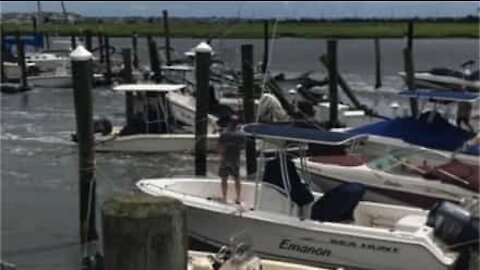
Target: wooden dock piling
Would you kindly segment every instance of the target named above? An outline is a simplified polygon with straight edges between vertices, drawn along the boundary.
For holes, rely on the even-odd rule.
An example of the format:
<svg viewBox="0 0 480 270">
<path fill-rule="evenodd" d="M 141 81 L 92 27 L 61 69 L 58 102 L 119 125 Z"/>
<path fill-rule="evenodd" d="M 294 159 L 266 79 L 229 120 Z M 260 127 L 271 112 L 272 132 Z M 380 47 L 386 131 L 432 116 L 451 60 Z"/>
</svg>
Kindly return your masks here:
<svg viewBox="0 0 480 270">
<path fill-rule="evenodd" d="M 105 45 L 104 43 L 105 53 L 105 61 L 106 69 L 105 80 L 107 85 L 111 85 L 112 83 L 112 73 L 110 57 L 110 47 L 109 38 L 106 34 L 104 37 Z"/>
<path fill-rule="evenodd" d="M 25 57 L 25 44 L 20 35 L 19 32 L 16 32 L 16 36 L 17 56 L 17 62 L 18 66 L 20 69 L 20 89 L 24 90 L 28 89 L 27 74 L 26 64 Z"/>
<path fill-rule="evenodd" d="M 0 39 L 1 45 L 1 53 L 0 66 L 1 72 L 0 70 L 1 76 L 1 82 L 3 83 L 7 81 L 7 80 L 4 68 L 4 64 L 5 58 L 7 54 L 5 46 L 5 33 L 3 28 L 3 24 L 1 25 L 0 26 L 0 33 L 1 41 Z"/>
<path fill-rule="evenodd" d="M 171 54 L 170 49 L 171 51 L 170 42 L 170 35 L 168 19 L 168 12 L 167 10 L 163 10 L 163 19 L 164 29 L 165 49 L 166 65 L 171 65 Z"/>
<path fill-rule="evenodd" d="M 251 123 L 255 121 L 254 113 L 253 78 L 254 80 L 253 57 L 253 45 L 249 44 L 241 45 L 242 71 L 242 85 L 244 98 L 243 99 L 243 103 L 244 123 Z M 256 169 L 256 153 L 255 138 L 247 138 L 245 147 L 246 151 L 246 156 L 247 176 L 255 175 Z"/>
<path fill-rule="evenodd" d="M 167 197 L 155 197 L 142 194 L 133 194 L 114 197 L 106 201 L 102 208 L 103 237 L 105 270 L 141 270 L 174 269 L 187 269 L 187 259 L 188 237 L 185 208 L 181 202 L 175 199 Z"/>
<path fill-rule="evenodd" d="M 338 83 L 342 89 L 349 99 L 357 109 L 363 109 L 364 105 L 363 107 L 362 105 L 353 93 L 352 89 L 350 87 L 340 73 L 337 70 L 337 75 Z M 320 58 L 321 63 L 329 70 L 329 64 L 328 55 L 322 55 Z"/>
<path fill-rule="evenodd" d="M 93 108 L 92 81 L 92 54 L 82 46 L 79 46 L 70 54 L 72 67 L 75 112 L 76 118 L 76 133 L 78 138 L 79 160 L 79 186 L 80 226 L 80 239 L 84 254 L 84 264 L 88 264 L 93 252 L 98 252 L 89 248 L 96 243 L 98 236 L 96 228 L 96 193 L 95 170 L 94 140 L 93 125 Z"/>
<path fill-rule="evenodd" d="M 381 87 L 382 86 L 381 69 L 381 57 L 380 46 L 380 42 L 378 38 L 376 38 L 374 39 L 375 59 L 375 83 L 375 88 L 377 89 Z"/>
<path fill-rule="evenodd" d="M 132 36 L 132 41 L 133 59 L 133 65 L 137 70 L 139 67 L 138 51 L 138 47 L 137 40 L 138 36 L 135 32 Z"/>
<path fill-rule="evenodd" d="M 76 38 L 75 34 L 71 34 L 71 50 L 73 51 L 77 46 L 76 42 Z"/>
<path fill-rule="evenodd" d="M 100 59 L 100 63 L 104 63 L 105 59 L 104 58 L 103 39 L 103 34 L 100 32 L 97 34 L 98 48 Z"/>
<path fill-rule="evenodd" d="M 134 80 L 132 72 L 132 62 L 131 51 L 129 48 L 126 48 L 122 49 L 122 55 L 124 66 L 123 75 L 123 79 L 124 83 L 134 83 L 135 80 Z M 133 94 L 132 92 L 128 91 L 125 96 L 126 112 L 126 117 L 127 125 L 131 124 L 134 115 Z"/>
<path fill-rule="evenodd" d="M 155 41 L 150 35 L 147 39 L 149 52 L 151 70 L 154 74 L 154 81 L 159 84 L 162 80 L 161 70 L 160 66 L 161 66 L 158 53 L 157 45 Z"/>
<path fill-rule="evenodd" d="M 264 45 L 263 58 L 262 69 L 262 73 L 264 73 L 268 70 L 267 69 L 269 58 L 269 22 L 268 20 L 264 20 Z"/>
<path fill-rule="evenodd" d="M 415 91 L 415 84 L 414 75 L 415 67 L 414 69 L 413 48 L 414 28 L 414 24 L 411 20 L 408 24 L 407 39 L 407 46 L 403 51 L 406 82 L 407 88 L 411 91 Z M 418 104 L 416 99 L 410 97 L 410 107 L 412 116 L 418 116 Z"/>
<path fill-rule="evenodd" d="M 209 98 L 209 86 L 210 72 L 211 56 L 212 48 L 207 44 L 203 42 L 197 46 L 195 50 L 195 65 L 196 87 L 196 105 L 195 128 L 195 175 L 200 176 L 205 176 L 207 171 L 206 165 L 207 157 L 206 153 L 207 147 L 207 140 L 206 138 L 207 134 L 208 120 Z"/>
<path fill-rule="evenodd" d="M 330 122 L 329 124 L 331 128 L 338 126 L 338 82 L 337 59 L 337 40 L 327 40 L 328 64 L 329 89 L 330 113 Z"/>
<path fill-rule="evenodd" d="M 91 50 L 92 52 L 92 34 L 90 30 L 86 30 L 84 34 L 85 40 L 85 49 L 90 52 Z"/>
<path fill-rule="evenodd" d="M 43 31 L 44 39 L 44 45 L 43 43 L 44 49 L 49 50 L 50 48 L 49 36 L 48 32 Z"/>
</svg>

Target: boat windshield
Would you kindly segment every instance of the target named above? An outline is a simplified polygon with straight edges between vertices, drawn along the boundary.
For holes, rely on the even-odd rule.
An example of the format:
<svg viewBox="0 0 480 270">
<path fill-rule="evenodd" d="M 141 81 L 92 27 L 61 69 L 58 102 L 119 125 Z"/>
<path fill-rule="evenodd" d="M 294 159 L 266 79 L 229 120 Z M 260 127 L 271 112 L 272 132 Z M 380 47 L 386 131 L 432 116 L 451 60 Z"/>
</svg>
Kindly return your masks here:
<svg viewBox="0 0 480 270">
<path fill-rule="evenodd" d="M 447 163 L 451 161 L 451 157 L 447 155 L 434 151 L 430 151 L 425 149 L 397 149 L 386 154 L 367 163 L 367 166 L 372 169 L 378 170 L 389 173 L 411 175 L 426 174 L 430 169 Z"/>
</svg>

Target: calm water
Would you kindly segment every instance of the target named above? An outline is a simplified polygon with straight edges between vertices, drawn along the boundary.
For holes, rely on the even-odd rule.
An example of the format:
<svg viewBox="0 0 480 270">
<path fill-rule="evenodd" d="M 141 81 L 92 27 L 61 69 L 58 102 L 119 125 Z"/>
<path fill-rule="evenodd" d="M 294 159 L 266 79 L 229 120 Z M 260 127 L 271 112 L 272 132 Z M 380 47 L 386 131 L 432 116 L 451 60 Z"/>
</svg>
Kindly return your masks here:
<svg viewBox="0 0 480 270">
<path fill-rule="evenodd" d="M 17 265 L 18 269 L 79 269 L 80 249 L 78 245 L 78 198 L 77 153 L 75 145 L 70 143 L 70 134 L 75 128 L 75 122 L 72 89 L 35 89 L 27 93 L 12 95 L 1 95 L 1 155 L 2 259 Z M 401 53 L 406 41 L 397 39 L 381 41 L 384 88 L 373 91 L 374 75 L 373 40 L 344 40 L 339 43 L 339 67 L 345 74 L 351 86 L 359 91 L 361 99 L 385 114 L 389 114 L 388 104 L 396 100 L 393 91 L 403 88 L 403 81 L 395 74 L 403 68 Z M 136 155 L 96 154 L 99 203 L 116 193 L 135 192 L 134 184 L 140 177 L 162 177 L 179 174 L 193 174 L 193 157 L 189 155 Z M 326 52 L 325 40 L 279 39 L 273 44 L 272 70 L 286 72 L 290 74 L 313 70 L 319 78 L 325 76 L 325 70 L 318 61 L 318 56 Z M 448 40 L 417 40 L 414 44 L 416 69 L 427 69 L 433 66 L 456 66 L 469 59 L 478 59 L 478 40 L 468 39 Z M 123 124 L 124 97 L 105 89 L 95 89 L 95 115 L 108 117 L 116 124 Z M 263 44 L 261 40 L 224 40 L 214 42 L 214 48 L 230 66 L 239 68 L 240 44 L 254 44 L 256 60 L 261 61 Z M 196 45 L 200 40 L 184 39 L 173 39 L 172 44 L 179 53 Z M 145 42 L 142 38 L 139 43 L 141 62 L 147 64 L 147 52 Z M 130 47 L 130 39 L 112 39 L 112 46 Z M 211 157 L 209 168 L 211 174 L 215 174 L 217 157 Z"/>
</svg>

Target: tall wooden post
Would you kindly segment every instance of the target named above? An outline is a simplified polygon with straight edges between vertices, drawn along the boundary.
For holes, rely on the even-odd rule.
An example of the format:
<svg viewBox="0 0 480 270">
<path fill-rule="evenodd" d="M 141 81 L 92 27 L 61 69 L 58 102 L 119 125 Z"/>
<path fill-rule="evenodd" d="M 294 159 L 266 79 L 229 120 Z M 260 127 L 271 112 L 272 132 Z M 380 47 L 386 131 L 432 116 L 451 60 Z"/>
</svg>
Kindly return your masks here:
<svg viewBox="0 0 480 270">
<path fill-rule="evenodd" d="M 77 46 L 76 42 L 76 38 L 75 34 L 72 34 L 71 37 L 71 50 L 73 51 Z"/>
<path fill-rule="evenodd" d="M 110 56 L 110 47 L 109 38 L 106 34 L 104 37 L 105 45 L 104 43 L 105 52 L 105 56 L 106 72 L 106 76 L 105 78 L 108 85 L 112 84 L 112 74 Z"/>
<path fill-rule="evenodd" d="M 35 16 L 32 16 L 31 18 L 32 22 L 32 26 L 34 34 L 35 35 L 39 34 L 38 33 L 38 28 L 37 21 Z"/>
<path fill-rule="evenodd" d="M 124 66 L 123 74 L 124 78 L 123 78 L 125 83 L 134 83 L 134 81 L 132 71 L 132 63 L 131 50 L 128 48 L 124 48 L 126 49 L 122 49 L 122 54 Z M 134 111 L 133 96 L 132 92 L 128 91 L 130 92 L 126 92 L 125 96 L 126 112 L 126 117 L 127 125 L 131 124 L 132 118 L 133 120 Z"/>
<path fill-rule="evenodd" d="M 166 61 L 166 65 L 171 65 L 171 58 L 170 49 L 171 51 L 170 42 L 170 36 L 168 18 L 168 12 L 167 10 L 163 10 L 163 18 L 165 41 L 165 51 Z"/>
<path fill-rule="evenodd" d="M 4 64 L 5 58 L 7 55 L 5 43 L 5 33 L 3 27 L 3 23 L 1 26 L 0 24 L 1 48 L 1 57 L 0 61 L 1 61 L 0 65 L 1 73 L 1 81 L 2 83 L 7 81 L 7 80 L 4 68 Z"/>
<path fill-rule="evenodd" d="M 161 73 L 159 56 L 158 55 L 158 51 L 156 43 L 151 36 L 148 36 L 147 41 L 148 41 L 150 61 L 151 70 L 153 71 L 154 75 L 154 79 L 156 83 L 160 83 L 162 81 L 162 77 Z"/>
<path fill-rule="evenodd" d="M 25 89 L 24 90 L 28 88 L 27 75 L 26 65 L 25 58 L 25 47 L 24 42 L 21 38 L 19 32 L 16 32 L 16 36 L 17 56 L 17 63 L 20 69 L 20 85 L 21 89 Z"/>
<path fill-rule="evenodd" d="M 264 49 L 263 56 L 262 71 L 264 74 L 267 70 L 268 63 L 269 59 L 269 22 L 270 21 L 266 20 L 264 22 Z"/>
<path fill-rule="evenodd" d="M 195 50 L 195 65 L 196 87 L 196 106 L 195 129 L 195 174 L 199 176 L 206 176 L 206 164 L 207 158 L 206 154 L 207 146 L 207 140 L 206 140 L 208 120 L 209 96 L 209 84 L 210 70 L 211 56 L 212 48 L 207 44 L 203 42 L 197 46 Z"/>
<path fill-rule="evenodd" d="M 104 63 L 105 59 L 104 58 L 104 53 L 105 51 L 103 47 L 104 44 L 103 39 L 103 35 L 100 31 L 97 36 L 98 44 L 98 48 L 100 59 L 100 63 Z"/>
<path fill-rule="evenodd" d="M 374 42 L 375 52 L 375 71 L 376 77 L 375 84 L 375 88 L 379 88 L 382 86 L 381 69 L 381 58 L 380 47 L 380 43 L 378 38 L 375 38 Z"/>
<path fill-rule="evenodd" d="M 44 45 L 43 43 L 44 49 L 48 50 L 50 49 L 49 34 L 49 33 L 45 31 L 43 32 L 44 38 Z"/>
<path fill-rule="evenodd" d="M 85 33 L 85 46 L 86 50 L 91 51 L 92 49 L 92 34 L 90 30 L 86 30 Z"/>
<path fill-rule="evenodd" d="M 242 69 L 242 79 L 243 93 L 244 97 L 243 102 L 244 119 L 245 123 L 250 123 L 254 122 L 254 108 L 253 85 L 254 74 L 253 65 L 253 44 L 241 45 Z M 247 176 L 253 175 L 256 171 L 256 151 L 255 140 L 252 138 L 248 138 L 245 145 L 246 149 L 246 154 Z"/>
<path fill-rule="evenodd" d="M 98 251 L 90 248 L 95 245 L 98 238 L 96 227 L 96 193 L 95 170 L 94 142 L 93 123 L 93 108 L 92 81 L 92 54 L 82 46 L 79 46 L 70 54 L 72 67 L 75 112 L 76 118 L 76 133 L 78 138 L 79 160 L 79 183 L 80 229 L 80 240 L 85 255 L 84 262 L 86 265 L 90 261 L 89 257 L 95 255 L 91 253 Z"/>
<path fill-rule="evenodd" d="M 106 201 L 102 208 L 103 237 L 105 260 L 105 270 L 142 270 L 165 269 L 187 269 L 187 256 L 188 240 L 186 211 L 184 205 L 178 200 L 168 197 L 155 197 L 142 194 L 128 194 L 114 197 Z"/>
<path fill-rule="evenodd" d="M 138 69 L 139 67 L 138 50 L 137 40 L 138 36 L 135 32 L 132 36 L 132 40 L 133 58 L 133 66 Z"/>
<path fill-rule="evenodd" d="M 415 91 L 414 67 L 413 50 L 414 25 L 414 24 L 411 20 L 408 24 L 407 43 L 407 48 L 404 49 L 404 62 L 406 77 L 406 82 L 408 90 Z M 410 105 L 412 116 L 418 116 L 418 104 L 416 99 L 410 97 Z"/>
<path fill-rule="evenodd" d="M 328 58 L 329 64 L 328 72 L 329 82 L 329 90 L 330 112 L 330 127 L 336 127 L 338 124 L 338 88 L 337 55 L 337 40 L 328 40 L 327 43 Z"/>
</svg>

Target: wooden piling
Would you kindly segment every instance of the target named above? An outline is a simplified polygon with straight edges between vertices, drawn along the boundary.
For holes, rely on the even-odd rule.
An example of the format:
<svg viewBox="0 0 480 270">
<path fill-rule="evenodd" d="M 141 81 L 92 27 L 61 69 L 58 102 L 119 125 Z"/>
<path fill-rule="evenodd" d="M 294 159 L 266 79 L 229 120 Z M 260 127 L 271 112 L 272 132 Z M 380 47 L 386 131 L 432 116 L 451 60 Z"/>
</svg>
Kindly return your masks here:
<svg viewBox="0 0 480 270">
<path fill-rule="evenodd" d="M 85 34 L 85 46 L 86 50 L 91 51 L 92 51 L 92 34 L 90 30 L 86 30 L 84 36 Z"/>
<path fill-rule="evenodd" d="M 337 71 L 337 75 L 338 83 L 342 89 L 349 99 L 357 109 L 363 109 L 363 107 L 364 107 L 354 95 L 352 90 L 346 82 L 342 75 Z M 320 58 L 321 63 L 329 70 L 329 64 L 328 55 L 322 55 Z"/>
<path fill-rule="evenodd" d="M 80 229 L 80 240 L 85 252 L 87 245 L 95 242 L 98 238 L 96 227 L 96 196 L 95 167 L 94 144 L 93 121 L 93 108 L 92 81 L 92 54 L 82 46 L 78 46 L 70 55 L 71 59 L 74 96 L 74 101 L 76 120 L 76 133 L 78 138 L 79 160 L 79 183 Z"/>
<path fill-rule="evenodd" d="M 380 43 L 378 38 L 376 38 L 374 39 L 375 57 L 375 72 L 376 76 L 375 83 L 375 88 L 377 89 L 381 87 L 382 86 L 381 69 L 381 58 L 380 47 Z"/>
<path fill-rule="evenodd" d="M 106 69 L 105 80 L 107 85 L 111 85 L 112 83 L 112 74 L 110 56 L 110 47 L 109 38 L 106 34 L 104 37 L 105 44 L 104 49 L 105 47 L 105 61 Z"/>
<path fill-rule="evenodd" d="M 409 91 L 415 91 L 415 86 L 414 71 L 415 73 L 413 54 L 413 46 L 414 28 L 414 24 L 411 20 L 408 24 L 407 39 L 407 48 L 405 48 L 403 52 L 404 60 L 404 64 L 406 80 L 406 84 Z M 412 116 L 418 116 L 418 103 L 416 99 L 410 97 L 410 107 Z"/>
<path fill-rule="evenodd" d="M 34 33 L 34 35 L 37 35 L 38 33 L 38 28 L 37 21 L 35 16 L 32 16 L 31 18 L 32 22 L 32 26 Z"/>
<path fill-rule="evenodd" d="M 132 41 L 133 59 L 133 65 L 137 70 L 139 67 L 138 50 L 137 40 L 138 36 L 135 32 L 132 36 Z"/>
<path fill-rule="evenodd" d="M 169 197 L 155 197 L 142 194 L 132 194 L 114 197 L 106 201 L 102 208 L 102 216 L 105 270 L 143 270 L 166 269 L 187 269 L 187 258 L 188 238 L 186 214 L 185 208 L 181 202 Z"/>
<path fill-rule="evenodd" d="M 1 72 L 0 70 L 1 76 L 1 82 L 3 83 L 7 81 L 7 80 L 4 68 L 4 64 L 5 58 L 7 54 L 5 44 L 5 33 L 3 28 L 3 24 L 1 25 L 0 26 L 0 31 L 1 41 L 0 39 L 1 45 L 1 53 L 0 66 Z"/>
<path fill-rule="evenodd" d="M 167 10 L 163 10 L 163 22 L 164 26 L 165 50 L 166 61 L 166 65 L 171 65 L 171 58 L 170 49 L 171 51 L 170 42 L 170 36 L 168 18 L 168 12 Z"/>
<path fill-rule="evenodd" d="M 253 45 L 249 44 L 241 45 L 242 69 L 242 85 L 244 98 L 243 99 L 243 103 L 244 123 L 250 123 L 254 122 L 254 99 L 253 92 L 254 87 L 253 82 L 254 78 L 253 59 Z M 247 176 L 255 175 L 256 169 L 256 152 L 255 139 L 251 138 L 247 139 L 245 147 L 246 151 L 246 156 Z"/>
<path fill-rule="evenodd" d="M 264 73 L 268 70 L 267 69 L 269 58 L 269 22 L 270 21 L 266 20 L 264 22 L 264 47 L 263 58 L 262 69 L 262 73 Z"/>
<path fill-rule="evenodd" d="M 154 81 L 159 84 L 162 80 L 162 78 L 160 66 L 160 61 L 159 59 L 157 45 L 155 41 L 150 35 L 147 39 L 149 52 L 150 59 L 150 63 L 151 69 L 154 74 Z"/>
<path fill-rule="evenodd" d="M 132 72 L 132 62 L 131 51 L 129 48 L 126 48 L 122 49 L 122 56 L 124 65 L 123 76 L 124 83 L 134 83 L 134 80 Z M 125 96 L 126 112 L 126 117 L 127 125 L 131 124 L 134 115 L 134 111 L 133 96 L 132 92 L 128 91 Z"/>
<path fill-rule="evenodd" d="M 206 154 L 207 146 L 207 140 L 206 140 L 208 121 L 209 95 L 209 80 L 210 74 L 211 52 L 212 52 L 211 47 L 207 44 L 203 42 L 197 46 L 195 50 L 195 65 L 196 87 L 196 105 L 195 128 L 195 175 L 200 176 L 205 176 L 207 171 L 206 164 L 207 158 Z"/>
<path fill-rule="evenodd" d="M 327 43 L 328 60 L 329 64 L 328 66 L 329 88 L 330 114 L 330 127 L 336 127 L 338 124 L 338 82 L 337 59 L 337 40 L 328 40 Z"/>
<path fill-rule="evenodd" d="M 71 50 L 73 51 L 77 46 L 76 42 L 76 38 L 75 34 L 72 34 L 71 37 Z"/>
<path fill-rule="evenodd" d="M 49 50 L 50 48 L 49 36 L 48 32 L 43 32 L 44 38 L 44 45 L 43 43 L 44 49 Z"/>
<path fill-rule="evenodd" d="M 17 56 L 17 62 L 18 66 L 20 69 L 20 88 L 24 90 L 28 88 L 27 75 L 26 63 L 25 58 L 25 47 L 24 42 L 21 38 L 19 32 L 17 32 L 16 35 Z"/>
<path fill-rule="evenodd" d="M 100 31 L 97 36 L 98 45 L 98 49 L 100 58 L 100 63 L 104 63 L 105 59 L 104 58 L 103 38 L 103 35 Z"/>
</svg>

